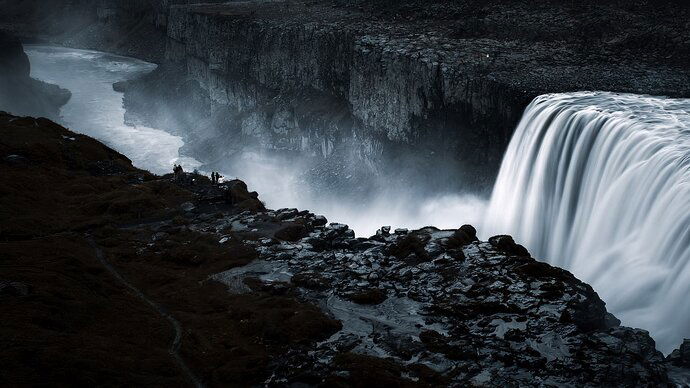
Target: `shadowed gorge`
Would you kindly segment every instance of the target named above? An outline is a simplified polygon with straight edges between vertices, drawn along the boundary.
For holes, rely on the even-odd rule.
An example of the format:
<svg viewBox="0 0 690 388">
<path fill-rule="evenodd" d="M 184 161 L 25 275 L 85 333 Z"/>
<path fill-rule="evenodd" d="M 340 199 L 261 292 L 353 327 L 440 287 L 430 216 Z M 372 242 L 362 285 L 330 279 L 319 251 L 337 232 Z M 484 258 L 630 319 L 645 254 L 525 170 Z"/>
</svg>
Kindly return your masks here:
<svg viewBox="0 0 690 388">
<path fill-rule="evenodd" d="M 8 386 L 98 385 L 209 386 L 482 386 L 680 387 L 690 384 L 690 307 L 687 302 L 690 250 L 690 8 L 684 1 L 358 0 L 199 1 L 195 0 L 0 0 L 0 308 L 5 324 L 0 330 L 0 384 Z"/>
</svg>

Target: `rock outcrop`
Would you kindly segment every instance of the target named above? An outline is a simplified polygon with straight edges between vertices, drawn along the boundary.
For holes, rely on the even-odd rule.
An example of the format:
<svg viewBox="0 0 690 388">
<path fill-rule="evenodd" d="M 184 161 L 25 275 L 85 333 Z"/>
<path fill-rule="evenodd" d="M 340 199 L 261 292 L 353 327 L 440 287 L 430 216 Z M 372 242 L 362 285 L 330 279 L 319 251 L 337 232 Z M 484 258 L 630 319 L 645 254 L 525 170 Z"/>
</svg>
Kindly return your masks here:
<svg viewBox="0 0 690 388">
<path fill-rule="evenodd" d="M 4 385 L 183 385 L 190 382 L 213 386 L 241 385 L 416 386 L 659 386 L 687 384 L 690 373 L 687 342 L 665 360 L 646 331 L 620 326 L 593 289 L 566 271 L 537 261 L 508 235 L 481 242 L 469 224 L 450 231 L 428 227 L 412 231 L 383 227 L 371 238 L 357 238 L 347 225 L 327 222 L 326 218 L 295 209 L 267 210 L 243 182 L 233 180 L 216 185 L 197 173 L 155 176 L 133 167 L 127 158 L 92 139 L 74 133 L 47 120 L 0 115 L 0 235 L 4 270 L 0 276 L 0 311 L 4 321 L 0 336 L 0 382 Z"/>
<path fill-rule="evenodd" d="M 67 102 L 71 96 L 70 92 L 55 85 L 36 80 L 30 77 L 30 63 L 21 43 L 17 38 L 5 32 L 0 30 L 0 111 L 5 111 L 20 115 L 27 115 L 42 116 L 56 119 L 59 114 L 59 108 Z"/>
</svg>

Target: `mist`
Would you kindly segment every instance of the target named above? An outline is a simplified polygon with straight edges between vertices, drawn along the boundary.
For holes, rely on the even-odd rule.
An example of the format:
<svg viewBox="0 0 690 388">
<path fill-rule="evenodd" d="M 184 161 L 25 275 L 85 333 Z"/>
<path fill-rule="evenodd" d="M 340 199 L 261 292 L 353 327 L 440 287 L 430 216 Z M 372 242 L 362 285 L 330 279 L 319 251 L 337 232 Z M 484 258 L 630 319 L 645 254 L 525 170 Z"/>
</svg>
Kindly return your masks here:
<svg viewBox="0 0 690 388">
<path fill-rule="evenodd" d="M 354 230 L 357 236 L 366 237 L 373 235 L 381 226 L 412 229 L 430 226 L 441 228 L 457 228 L 464 224 L 479 225 L 487 204 L 486 198 L 472 194 L 455 193 L 449 190 L 430 194 L 428 190 L 412 188 L 408 185 L 402 185 L 393 178 L 379 175 L 374 186 L 370 181 L 343 174 L 342 179 L 355 189 L 330 190 L 323 187 L 323 182 L 316 182 L 303 172 L 315 169 L 314 159 L 302 158 L 298 161 L 287 162 L 285 158 L 266 151 L 260 152 L 243 152 L 230 163 L 221 168 L 221 174 L 228 178 L 238 178 L 246 182 L 251 190 L 256 190 L 269 208 L 298 208 L 326 216 L 330 222 L 344 223 Z M 426 181 L 426 177 L 419 177 L 420 182 Z"/>
<path fill-rule="evenodd" d="M 369 169 L 350 152 L 339 164 L 318 156 L 309 156 L 248 147 L 212 164 L 207 164 L 202 155 L 186 155 L 183 137 L 176 134 L 186 124 L 174 118 L 194 116 L 190 112 L 180 111 L 163 114 L 168 120 L 157 128 L 126 121 L 121 92 L 113 90 L 112 83 L 130 80 L 154 70 L 155 65 L 129 58 L 85 50 L 64 49 L 45 46 L 26 46 L 32 65 L 32 77 L 57 84 L 73 91 L 73 96 L 61 112 L 60 122 L 72 129 L 97 138 L 130 158 L 136 166 L 158 174 L 171 173 L 173 164 L 181 164 L 186 171 L 196 170 L 207 175 L 212 171 L 218 171 L 227 179 L 237 178 L 246 182 L 250 189 L 258 192 L 262 201 L 270 208 L 298 208 L 326 216 L 330 222 L 345 223 L 360 237 L 372 236 L 382 226 L 412 229 L 433 225 L 439 228 L 457 228 L 464 224 L 479 225 L 488 200 L 477 195 L 459 193 L 449 186 L 446 190 L 430 189 L 426 183 L 434 181 L 433 177 L 412 173 L 402 179 L 393 166 L 390 174 Z M 328 174 L 319 173 L 325 163 L 330 169 Z M 450 173 L 439 168 L 439 175 Z M 179 129 L 172 135 L 169 128 Z"/>
</svg>

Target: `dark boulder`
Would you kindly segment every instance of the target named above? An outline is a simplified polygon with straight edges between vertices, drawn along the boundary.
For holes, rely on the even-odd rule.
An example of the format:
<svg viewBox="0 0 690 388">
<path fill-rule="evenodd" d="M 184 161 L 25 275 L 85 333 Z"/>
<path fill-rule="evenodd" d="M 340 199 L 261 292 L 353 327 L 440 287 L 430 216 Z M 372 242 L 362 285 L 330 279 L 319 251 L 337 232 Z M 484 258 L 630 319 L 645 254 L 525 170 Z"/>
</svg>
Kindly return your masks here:
<svg viewBox="0 0 690 388">
<path fill-rule="evenodd" d="M 470 225 L 464 225 L 457 229 L 454 233 L 446 242 L 446 247 L 450 249 L 455 248 L 459 248 L 475 241 L 478 241 L 476 233 L 476 229 Z"/>
<path fill-rule="evenodd" d="M 414 253 L 419 259 L 425 261 L 429 260 L 429 256 L 425 249 L 426 243 L 429 239 L 429 235 L 419 234 L 408 234 L 395 244 L 389 248 L 389 253 L 399 259 L 403 259 Z"/>
<path fill-rule="evenodd" d="M 356 292 L 345 295 L 348 299 L 358 304 L 369 305 L 376 305 L 384 302 L 387 298 L 386 292 L 381 290 L 377 288 L 367 290 L 358 292 Z"/>
<path fill-rule="evenodd" d="M 531 256 L 525 247 L 521 245 L 516 243 L 511 236 L 505 235 L 500 235 L 489 238 L 489 243 L 499 250 L 511 255 L 529 257 Z"/>
<path fill-rule="evenodd" d="M 274 237 L 278 239 L 293 242 L 297 241 L 308 235 L 308 229 L 304 225 L 294 222 L 290 222 L 283 225 L 274 233 Z"/>
<path fill-rule="evenodd" d="M 319 274 L 315 272 L 303 272 L 295 274 L 291 279 L 291 282 L 295 285 L 301 287 L 314 290 L 325 290 L 330 286 L 330 282 L 325 278 Z"/>
<path fill-rule="evenodd" d="M 264 211 L 265 207 L 262 202 L 257 199 L 258 195 L 253 192 L 249 192 L 246 184 L 240 180 L 234 180 L 223 183 L 222 187 L 225 192 L 225 198 L 227 203 L 252 211 Z"/>
</svg>

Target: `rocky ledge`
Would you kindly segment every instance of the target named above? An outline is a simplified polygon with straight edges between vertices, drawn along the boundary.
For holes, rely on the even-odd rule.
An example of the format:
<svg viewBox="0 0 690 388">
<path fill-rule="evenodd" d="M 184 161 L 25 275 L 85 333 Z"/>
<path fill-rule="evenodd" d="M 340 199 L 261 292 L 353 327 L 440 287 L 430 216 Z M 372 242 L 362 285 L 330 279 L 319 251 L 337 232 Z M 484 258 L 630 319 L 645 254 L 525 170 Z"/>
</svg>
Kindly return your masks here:
<svg viewBox="0 0 690 388">
<path fill-rule="evenodd" d="M 1 385 L 80 384 L 222 385 L 423 386 L 682 386 L 690 374 L 689 341 L 664 359 L 647 332 L 620 326 L 593 289 L 566 271 L 535 260 L 507 235 L 480 241 L 469 224 L 450 231 L 429 227 L 411 231 L 384 227 L 371 238 L 356 238 L 352 229 L 303 210 L 268 210 L 243 182 L 234 180 L 215 185 L 198 174 L 155 176 L 132 167 L 130 160 L 92 139 L 71 132 L 47 120 L 0 115 L 0 237 L 1 243 L 0 308 L 3 318 L 0 381 Z"/>
</svg>

